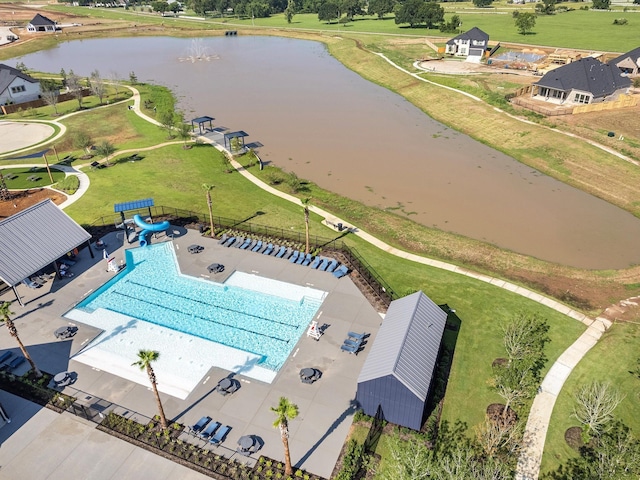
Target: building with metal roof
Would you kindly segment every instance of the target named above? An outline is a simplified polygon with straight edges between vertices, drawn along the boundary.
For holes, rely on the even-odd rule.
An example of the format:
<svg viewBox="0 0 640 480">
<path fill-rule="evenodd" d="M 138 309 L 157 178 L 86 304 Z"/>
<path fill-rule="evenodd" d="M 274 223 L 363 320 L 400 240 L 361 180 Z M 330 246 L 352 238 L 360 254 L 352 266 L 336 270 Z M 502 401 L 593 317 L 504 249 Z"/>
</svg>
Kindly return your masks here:
<svg viewBox="0 0 640 480">
<path fill-rule="evenodd" d="M 0 222 L 0 279 L 13 288 L 19 301 L 21 301 L 15 287 L 23 280 L 52 264 L 57 271 L 55 261 L 86 242 L 93 258 L 93 253 L 89 245 L 91 235 L 54 204 L 51 200 L 47 199 L 1 221 Z"/>
<path fill-rule="evenodd" d="M 392 302 L 358 378 L 356 399 L 365 414 L 372 416 L 383 415 L 383 420 L 419 431 L 423 423 L 426 405 L 446 323 L 447 314 L 422 292 L 417 292 Z"/>
</svg>

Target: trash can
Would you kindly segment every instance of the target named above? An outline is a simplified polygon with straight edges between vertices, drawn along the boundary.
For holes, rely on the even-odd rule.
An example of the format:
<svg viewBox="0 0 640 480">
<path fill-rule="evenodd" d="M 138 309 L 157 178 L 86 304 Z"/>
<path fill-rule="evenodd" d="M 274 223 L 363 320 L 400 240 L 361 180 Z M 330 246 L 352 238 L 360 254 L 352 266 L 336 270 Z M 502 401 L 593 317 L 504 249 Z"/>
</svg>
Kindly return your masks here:
<svg viewBox="0 0 640 480">
<path fill-rule="evenodd" d="M 343 229 L 344 228 L 342 223 L 337 223 L 337 227 L 339 231 L 342 231 Z"/>
</svg>

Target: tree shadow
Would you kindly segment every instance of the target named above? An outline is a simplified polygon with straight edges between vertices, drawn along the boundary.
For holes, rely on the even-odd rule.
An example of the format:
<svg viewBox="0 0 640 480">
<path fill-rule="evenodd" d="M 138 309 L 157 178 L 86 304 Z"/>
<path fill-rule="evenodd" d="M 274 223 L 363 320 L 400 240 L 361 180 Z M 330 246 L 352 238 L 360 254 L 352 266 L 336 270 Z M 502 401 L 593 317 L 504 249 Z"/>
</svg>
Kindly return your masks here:
<svg viewBox="0 0 640 480">
<path fill-rule="evenodd" d="M 300 468 L 304 463 L 322 443 L 348 416 L 355 414 L 354 413 L 358 410 L 359 406 L 358 402 L 354 399 L 349 400 L 349 405 L 342 413 L 330 426 L 327 430 L 317 442 L 296 462 L 295 467 Z"/>
</svg>

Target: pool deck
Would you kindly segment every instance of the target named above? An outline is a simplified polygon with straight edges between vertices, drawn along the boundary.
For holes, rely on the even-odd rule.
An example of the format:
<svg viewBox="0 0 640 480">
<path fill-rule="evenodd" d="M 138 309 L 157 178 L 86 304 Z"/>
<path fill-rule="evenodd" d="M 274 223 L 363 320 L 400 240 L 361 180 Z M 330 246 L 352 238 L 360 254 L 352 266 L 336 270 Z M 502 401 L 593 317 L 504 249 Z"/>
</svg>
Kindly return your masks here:
<svg viewBox="0 0 640 480">
<path fill-rule="evenodd" d="M 328 478 L 339 455 L 356 409 L 354 401 L 358 375 L 381 323 L 381 318 L 348 277 L 337 279 L 332 274 L 293 264 L 288 261 L 247 251 L 219 246 L 216 240 L 200 236 L 197 232 L 172 226 L 178 261 L 182 273 L 222 281 L 235 270 L 322 290 L 329 292 L 317 315 L 319 323 L 329 325 L 319 342 L 303 335 L 273 382 L 269 384 L 236 375 L 242 388 L 225 398 L 213 390 L 219 380 L 230 373 L 214 366 L 185 400 L 160 393 L 167 418 L 189 425 L 206 415 L 233 428 L 218 451 L 228 456 L 234 455 L 237 440 L 245 434 L 261 437 L 265 445 L 253 458 L 262 454 L 279 460 L 283 460 L 283 450 L 278 429 L 273 428 L 274 415 L 270 410 L 282 395 L 298 405 L 300 413 L 290 424 L 290 448 L 294 465 Z M 77 381 L 63 391 L 91 402 L 95 397 L 119 405 L 118 411 L 136 412 L 150 418 L 157 412 L 150 388 L 69 359 L 100 333 L 96 328 L 81 324 L 75 338 L 67 340 L 56 340 L 52 331 L 71 322 L 61 316 L 88 294 L 112 277 L 100 252 L 92 259 L 84 248 L 71 269 L 76 276 L 47 282 L 41 289 L 33 290 L 21 284 L 18 289 L 26 306 L 13 302 L 14 320 L 22 340 L 41 369 L 53 374 L 67 369 L 77 375 Z M 22 461 L 31 444 L 45 431 L 63 422 L 91 424 L 66 413 L 40 429 L 27 428 L 26 432 L 34 431 L 31 437 L 22 431 L 21 424 L 28 426 L 33 418 L 25 414 L 0 430 L 0 462 L 3 474 L 11 473 L 17 478 L 26 478 L 33 472 L 29 463 Z M 118 463 L 132 460 L 130 456 L 140 456 L 141 463 L 150 454 L 139 449 L 121 448 L 104 448 L 92 452 L 94 462 Z M 348 331 L 371 333 L 362 351 L 356 356 L 341 351 L 340 347 Z M 123 245 L 122 234 L 111 233 L 104 238 L 109 253 L 119 263 L 124 257 L 124 249 L 138 245 Z M 322 379 L 311 385 L 301 383 L 297 373 L 303 367 L 315 367 L 323 372 Z M 82 455 L 83 443 L 70 441 L 65 444 L 65 459 Z M 44 471 L 59 468 L 60 455 L 45 455 L 45 463 L 38 468 Z M 18 350 L 15 341 L 6 332 L 0 336 L 0 349 Z M 206 267 L 212 263 L 222 263 L 226 268 L 222 274 L 209 274 Z M 193 243 L 205 246 L 203 253 L 191 254 L 186 248 Z M 113 468 L 113 478 L 135 478 Z M 7 292 L 0 300 L 15 301 L 14 292 Z M 38 408 L 20 409 L 38 415 Z M 79 435 L 87 435 L 85 427 L 77 429 Z M 23 364 L 18 374 L 27 370 L 29 365 Z M 190 472 L 189 478 L 201 478 L 194 472 Z M 103 478 L 112 478 L 105 469 Z M 120 441 L 109 437 L 109 444 Z"/>
</svg>

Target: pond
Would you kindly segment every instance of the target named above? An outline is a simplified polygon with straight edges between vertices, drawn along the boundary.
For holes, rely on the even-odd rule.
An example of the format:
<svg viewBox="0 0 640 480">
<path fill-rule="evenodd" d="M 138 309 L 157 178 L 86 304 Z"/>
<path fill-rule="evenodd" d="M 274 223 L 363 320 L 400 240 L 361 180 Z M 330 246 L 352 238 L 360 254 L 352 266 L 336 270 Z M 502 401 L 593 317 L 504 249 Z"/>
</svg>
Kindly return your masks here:
<svg viewBox="0 0 640 480">
<path fill-rule="evenodd" d="M 551 178 L 437 122 L 398 95 L 365 80 L 335 60 L 321 43 L 281 37 L 218 37 L 193 40 L 163 37 L 97 39 L 65 42 L 54 48 L 8 61 L 11 66 L 20 61 L 32 69 L 59 73 L 61 67 L 86 77 L 97 68 L 105 79 L 114 72 L 126 80 L 133 71 L 141 81 L 159 83 L 173 89 L 187 118 L 208 115 L 216 118 L 214 125 L 248 132 L 247 141 L 263 144 L 258 150 L 262 158 L 322 187 L 370 205 L 394 211 L 419 223 L 498 245 L 511 250 L 561 264 L 594 269 L 623 268 L 640 262 L 640 221 L 623 210 Z"/>
</svg>

